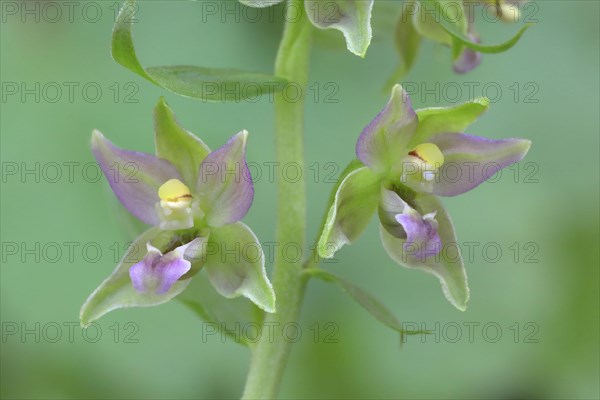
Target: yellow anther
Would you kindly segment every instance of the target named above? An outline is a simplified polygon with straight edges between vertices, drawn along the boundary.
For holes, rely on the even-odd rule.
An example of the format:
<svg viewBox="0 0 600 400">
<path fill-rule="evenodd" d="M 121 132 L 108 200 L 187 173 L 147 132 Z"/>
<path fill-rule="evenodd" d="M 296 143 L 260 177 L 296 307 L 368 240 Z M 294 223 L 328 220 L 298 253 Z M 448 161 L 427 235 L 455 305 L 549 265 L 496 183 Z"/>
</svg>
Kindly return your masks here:
<svg viewBox="0 0 600 400">
<path fill-rule="evenodd" d="M 500 7 L 498 11 L 499 17 L 505 22 L 513 22 L 515 23 L 519 21 L 520 17 L 520 11 L 517 5 L 503 3 Z"/>
<path fill-rule="evenodd" d="M 413 150 L 409 152 L 409 155 L 417 157 L 423 161 L 427 164 L 433 167 L 438 168 L 444 163 L 444 157 L 441 151 L 438 146 L 432 143 L 423 143 L 416 146 Z"/>
<path fill-rule="evenodd" d="M 183 183 L 177 179 L 171 179 L 166 182 L 159 187 L 158 191 L 158 195 L 161 200 L 172 202 L 176 202 L 180 200 L 187 199 L 191 199 L 191 193 L 189 188 Z"/>
</svg>

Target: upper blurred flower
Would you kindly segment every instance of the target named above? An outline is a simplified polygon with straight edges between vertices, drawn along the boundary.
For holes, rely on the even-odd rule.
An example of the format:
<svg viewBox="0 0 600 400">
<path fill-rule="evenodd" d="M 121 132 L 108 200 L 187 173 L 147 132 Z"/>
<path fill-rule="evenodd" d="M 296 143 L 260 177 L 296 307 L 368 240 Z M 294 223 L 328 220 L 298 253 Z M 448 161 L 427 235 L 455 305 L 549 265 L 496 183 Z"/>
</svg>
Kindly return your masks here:
<svg viewBox="0 0 600 400">
<path fill-rule="evenodd" d="M 166 103 L 161 99 L 155 109 L 156 150 L 157 156 L 117 148 L 98 131 L 92 134 L 92 150 L 114 193 L 129 212 L 144 222 L 155 226 L 140 236 L 113 273 L 88 299 L 81 310 L 82 323 L 88 323 L 115 308 L 154 305 L 166 302 L 181 292 L 200 268 L 206 269 L 212 284 L 218 292 L 227 297 L 245 296 L 268 312 L 274 312 L 274 292 L 264 270 L 264 258 L 260 245 L 251 230 L 240 221 L 247 213 L 252 203 L 254 193 L 252 181 L 245 159 L 245 149 L 248 133 L 243 131 L 233 136 L 224 146 L 213 152 L 198 138 L 178 125 Z M 231 257 L 231 249 L 250 244 L 260 250 L 255 259 L 247 259 L 241 256 Z"/>
<path fill-rule="evenodd" d="M 395 40 L 402 59 L 402 64 L 392 80 L 398 81 L 408 72 L 414 63 L 422 37 L 452 48 L 453 70 L 458 73 L 466 73 L 480 64 L 481 60 L 481 52 L 496 53 L 507 50 L 517 42 L 523 30 L 510 40 L 500 45 L 494 46 L 481 46 L 479 36 L 476 31 L 474 22 L 477 14 L 483 15 L 487 20 L 494 19 L 506 22 L 518 22 L 520 18 L 519 5 L 524 1 L 514 0 L 444 0 L 422 1 L 413 0 L 405 2 L 402 7 L 402 12 L 397 22 Z"/>
<path fill-rule="evenodd" d="M 305 12 L 308 17 L 317 28 L 324 29 L 336 29 L 342 32 L 345 38 L 348 50 L 361 57 L 364 57 L 371 41 L 372 35 L 372 30 L 370 25 L 372 8 L 375 0 L 304 0 L 305 10 L 294 10 L 297 12 Z M 285 0 L 240 0 L 241 3 L 248 6 L 261 8 L 271 6 L 282 2 Z"/>
<path fill-rule="evenodd" d="M 322 257 L 330 257 L 345 244 L 354 242 L 365 228 L 372 214 L 378 208 L 383 244 L 390 257 L 403 266 L 422 269 L 437 276 L 441 282 L 444 293 L 450 302 L 461 310 L 465 309 L 469 294 L 463 263 L 451 221 L 439 200 L 433 195 L 454 196 L 469 191 L 488 179 L 493 173 L 522 159 L 530 148 L 530 141 L 523 139 L 511 139 L 493 140 L 460 133 L 488 108 L 488 100 L 480 99 L 451 108 L 429 108 L 413 111 L 408 94 L 397 84 L 393 89 L 391 98 L 385 109 L 365 128 L 357 142 L 356 151 L 359 162 L 351 164 L 337 190 L 319 241 L 319 252 Z"/>
</svg>

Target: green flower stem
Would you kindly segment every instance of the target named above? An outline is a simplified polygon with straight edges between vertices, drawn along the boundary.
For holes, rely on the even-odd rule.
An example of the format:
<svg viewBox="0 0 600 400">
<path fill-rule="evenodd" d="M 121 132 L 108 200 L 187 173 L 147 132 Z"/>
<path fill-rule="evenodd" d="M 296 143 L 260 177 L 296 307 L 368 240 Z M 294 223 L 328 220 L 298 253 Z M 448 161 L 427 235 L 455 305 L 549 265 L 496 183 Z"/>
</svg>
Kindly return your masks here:
<svg viewBox="0 0 600 400">
<path fill-rule="evenodd" d="M 283 329 L 287 324 L 296 322 L 300 312 L 306 284 L 306 275 L 302 275 L 302 263 L 289 262 L 279 251 L 275 257 L 273 283 L 276 295 L 276 313 L 267 315 L 264 322 L 261 338 L 253 349 L 251 362 L 243 397 L 245 399 L 269 399 L 276 397 L 291 348 L 291 341 L 286 339 Z M 290 0 L 288 7 L 289 12 L 282 40 L 276 60 L 275 73 L 278 77 L 284 78 L 302 88 L 302 98 L 293 102 L 285 98 L 285 91 L 275 94 L 275 113 L 277 161 L 282 165 L 294 162 L 304 171 L 304 141 L 303 128 L 306 90 L 308 75 L 308 63 L 311 45 L 311 32 L 313 28 L 305 14 L 303 0 Z M 305 249 L 306 208 L 306 187 L 303 179 L 297 182 L 290 182 L 278 177 L 278 199 L 276 240 L 281 250 L 287 243 L 294 243 L 294 247 Z"/>
</svg>

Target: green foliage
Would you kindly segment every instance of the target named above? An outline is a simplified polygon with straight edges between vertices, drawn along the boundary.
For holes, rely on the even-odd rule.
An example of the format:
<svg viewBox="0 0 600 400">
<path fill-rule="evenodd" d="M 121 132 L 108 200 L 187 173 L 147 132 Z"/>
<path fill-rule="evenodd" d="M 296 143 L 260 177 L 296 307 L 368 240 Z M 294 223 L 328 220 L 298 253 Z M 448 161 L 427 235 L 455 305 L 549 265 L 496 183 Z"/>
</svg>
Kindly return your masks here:
<svg viewBox="0 0 600 400">
<path fill-rule="evenodd" d="M 336 284 L 365 310 L 381 323 L 386 326 L 401 334 L 401 339 L 406 335 L 427 334 L 429 331 L 424 331 L 404 330 L 400 321 L 376 298 L 358 286 L 338 276 L 324 270 L 323 269 L 306 269 L 304 272 L 312 277 L 320 279 L 326 282 Z"/>
<path fill-rule="evenodd" d="M 267 74 L 251 72 L 235 69 L 223 69 L 181 65 L 161 66 L 144 68 L 139 61 L 135 51 L 132 34 L 132 25 L 135 6 L 135 0 L 127 0 L 121 9 L 113 29 L 112 42 L 112 56 L 118 63 L 151 82 L 169 91 L 179 95 L 209 101 L 238 101 L 248 98 L 255 98 L 262 95 L 279 91 L 285 86 L 286 80 Z"/>
</svg>

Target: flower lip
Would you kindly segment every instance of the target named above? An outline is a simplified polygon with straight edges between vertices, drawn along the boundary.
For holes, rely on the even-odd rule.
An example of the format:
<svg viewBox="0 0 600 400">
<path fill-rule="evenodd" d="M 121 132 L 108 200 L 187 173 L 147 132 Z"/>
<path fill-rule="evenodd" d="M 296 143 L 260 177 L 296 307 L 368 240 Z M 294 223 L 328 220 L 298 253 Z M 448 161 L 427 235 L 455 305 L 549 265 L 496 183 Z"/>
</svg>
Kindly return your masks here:
<svg viewBox="0 0 600 400">
<path fill-rule="evenodd" d="M 423 260 L 431 256 L 437 255 L 441 249 L 441 240 L 438 233 L 438 223 L 435 217 L 437 212 L 436 211 L 423 215 L 408 206 L 403 212 L 395 216 L 396 221 L 403 227 L 406 233 L 406 242 L 402 245 L 405 251 L 418 259 Z"/>
<path fill-rule="evenodd" d="M 156 248 L 148 241 L 146 256 L 139 262 L 133 265 L 129 270 L 130 279 L 135 290 L 140 293 L 153 292 L 157 295 L 162 295 L 168 292 L 175 283 L 191 269 L 191 262 L 183 257 L 187 248 L 192 242 L 185 244 L 165 253 Z"/>
</svg>

